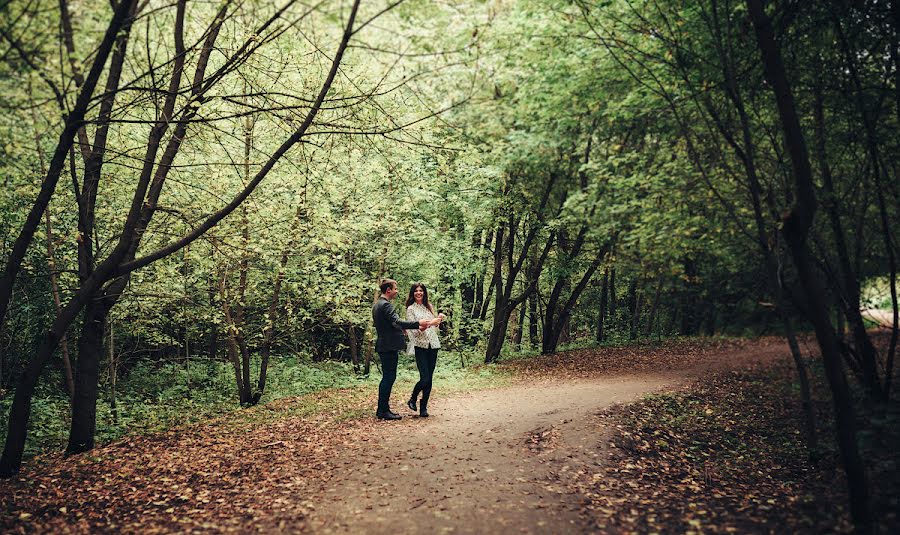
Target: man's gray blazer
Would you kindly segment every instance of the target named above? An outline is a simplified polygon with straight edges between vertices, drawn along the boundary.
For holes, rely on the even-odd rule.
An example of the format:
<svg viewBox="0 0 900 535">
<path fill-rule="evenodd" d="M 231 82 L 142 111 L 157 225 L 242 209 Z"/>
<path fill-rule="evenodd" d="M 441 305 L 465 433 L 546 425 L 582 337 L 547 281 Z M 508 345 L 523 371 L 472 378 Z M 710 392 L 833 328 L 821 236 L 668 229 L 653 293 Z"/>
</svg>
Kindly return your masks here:
<svg viewBox="0 0 900 535">
<path fill-rule="evenodd" d="M 373 305 L 372 313 L 377 333 L 375 348 L 376 352 L 383 353 L 405 349 L 406 344 L 403 329 L 418 329 L 420 324 L 416 321 L 409 322 L 401 320 L 392 304 L 381 295 Z"/>
</svg>

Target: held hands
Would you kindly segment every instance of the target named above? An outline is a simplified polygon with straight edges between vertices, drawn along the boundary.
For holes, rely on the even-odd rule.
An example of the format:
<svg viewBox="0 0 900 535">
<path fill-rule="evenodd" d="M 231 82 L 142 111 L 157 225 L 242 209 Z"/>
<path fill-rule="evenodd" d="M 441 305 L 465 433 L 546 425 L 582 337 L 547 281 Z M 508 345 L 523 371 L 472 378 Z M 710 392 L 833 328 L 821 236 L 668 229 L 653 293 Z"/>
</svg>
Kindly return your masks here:
<svg viewBox="0 0 900 535">
<path fill-rule="evenodd" d="M 444 318 L 444 314 L 440 314 L 439 317 L 435 318 L 431 320 L 419 320 L 419 330 L 424 331 L 431 327 L 437 326 L 441 323 Z"/>
</svg>

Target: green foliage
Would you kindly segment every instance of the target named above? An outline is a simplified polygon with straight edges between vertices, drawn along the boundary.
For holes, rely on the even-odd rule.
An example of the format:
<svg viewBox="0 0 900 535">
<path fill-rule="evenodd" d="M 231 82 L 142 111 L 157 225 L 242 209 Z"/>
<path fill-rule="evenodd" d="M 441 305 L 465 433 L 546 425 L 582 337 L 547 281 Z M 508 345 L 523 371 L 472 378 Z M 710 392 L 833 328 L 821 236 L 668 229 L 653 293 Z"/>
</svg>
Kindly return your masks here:
<svg viewBox="0 0 900 535">
<path fill-rule="evenodd" d="M 231 364 L 197 359 L 184 363 L 157 364 L 140 362 L 118 381 L 116 388 L 116 412 L 112 410 L 110 400 L 111 389 L 107 381 L 102 385 L 97 415 L 97 443 L 104 444 L 129 434 L 145 434 L 215 418 L 241 409 L 237 401 Z M 325 390 L 342 389 L 356 389 L 368 393 L 376 391 L 381 375 L 375 370 L 368 376 L 358 375 L 349 363 L 333 361 L 313 362 L 308 354 L 274 356 L 269 365 L 269 380 L 261 404 L 285 398 L 291 398 Z M 68 437 L 69 401 L 58 385 L 60 377 L 54 372 L 41 385 L 33 401 L 27 456 L 64 448 Z M 441 350 L 434 379 L 443 394 L 502 385 L 505 380 L 505 373 L 488 366 L 470 366 L 481 357 L 473 352 L 464 357 L 467 365 L 463 366 L 458 352 Z M 393 396 L 398 399 L 419 379 L 414 357 L 402 354 Z M 8 413 L 11 395 L 0 399 L 0 413 Z M 0 442 L 5 441 L 6 426 L 0 428 Z M 253 368 L 258 369 L 259 360 L 254 358 Z M 369 416 L 368 412 L 357 417 Z"/>
<path fill-rule="evenodd" d="M 776 331 L 761 242 L 773 251 L 782 281 L 788 287 L 797 279 L 779 234 L 780 218 L 792 201 L 790 166 L 779 137 L 777 112 L 763 75 L 743 3 L 610 1 L 404 2 L 356 35 L 308 137 L 287 153 L 243 206 L 189 246 L 135 273 L 110 315 L 114 353 L 123 360 L 118 422 L 101 402 L 100 439 L 231 409 L 236 398 L 232 365 L 222 363 L 228 335 L 247 342 L 255 376 L 264 344 L 276 355 L 306 355 L 272 358 L 263 401 L 360 383 L 349 363 L 355 341 L 357 363 L 373 348 L 370 308 L 380 276 L 428 285 L 433 303 L 450 314 L 441 362 L 480 363 L 496 315 L 521 311 L 495 310 L 494 252 L 499 260 L 497 276 L 518 294 L 535 282 L 533 292 L 519 307 L 534 306 L 539 316 L 509 327 L 508 339 L 555 316 L 572 295 L 573 305 L 559 347 L 611 344 L 680 335 Z M 851 50 L 844 54 L 828 3 L 800 10 L 779 29 L 802 120 L 810 139 L 822 208 L 815 220 L 813 251 L 825 276 L 841 269 L 833 223 L 822 214 L 833 207 L 844 228 L 857 275 L 884 280 L 892 236 L 866 234 L 898 219 L 896 79 L 884 72 L 891 25 L 882 3 L 846 7 L 840 21 Z M 278 35 L 221 78 L 203 102 L 189 100 L 185 81 L 176 108 L 199 106 L 199 120 L 189 125 L 151 225 L 143 236 L 138 257 L 183 235 L 238 193 L 304 117 L 326 71 L 346 6 L 327 1 Z M 0 250 L 6 259 L 57 139 L 63 118 L 46 80 L 54 80 L 69 108 L 75 97 L 72 69 L 94 50 L 108 6 L 77 4 L 74 64 L 60 53 L 54 2 L 13 2 L 5 8 L 22 25 L 6 28 L 26 44 L 31 63 L 10 51 L 0 63 L 0 175 Z M 116 100 L 96 208 L 95 249 L 101 259 L 119 238 L 153 119 L 171 73 L 173 5 L 148 12 L 134 28 L 123 77 L 123 97 Z M 48 209 L 52 238 L 42 226 L 26 256 L 6 322 L 0 331 L 0 402 L 7 408 L 15 381 L 55 314 L 46 245 L 52 244 L 62 303 L 78 289 L 78 211 L 71 183 L 84 179 L 84 163 L 75 157 L 74 176 L 67 169 Z M 239 3 L 227 18 L 209 68 L 218 69 L 276 7 L 263 2 Z M 39 393 L 31 435 L 40 448 L 62 435 L 65 399 L 47 388 Z M 190 3 L 185 42 L 200 40 L 217 6 Z M 872 176 L 861 120 L 873 116 L 883 176 Z M 746 161 L 752 151 L 760 186 L 760 207 L 752 203 Z M 883 285 L 863 300 L 882 309 L 892 305 Z M 74 360 L 82 325 L 77 322 L 67 331 Z M 537 349 L 505 347 L 502 359 L 521 358 Z M 384 6 L 364 3 L 359 21 L 376 15 Z M 848 58 L 854 59 L 862 98 L 849 77 Z M 470 373 L 447 367 L 445 381 L 454 382 Z M 843 283 L 830 285 L 828 299 L 840 303 Z M 886 196 L 884 215 L 873 200 L 879 191 Z M 97 109 L 91 108 L 88 131 L 94 134 Z M 559 311 L 546 309 L 556 288 Z M 520 253 L 525 268 L 509 276 Z M 587 285 L 579 296 L 574 288 L 583 276 Z M 189 53 L 186 68 L 193 69 L 197 55 Z M 826 188 L 826 168 L 836 183 Z M 501 227 L 506 241 L 496 249 Z"/>
</svg>

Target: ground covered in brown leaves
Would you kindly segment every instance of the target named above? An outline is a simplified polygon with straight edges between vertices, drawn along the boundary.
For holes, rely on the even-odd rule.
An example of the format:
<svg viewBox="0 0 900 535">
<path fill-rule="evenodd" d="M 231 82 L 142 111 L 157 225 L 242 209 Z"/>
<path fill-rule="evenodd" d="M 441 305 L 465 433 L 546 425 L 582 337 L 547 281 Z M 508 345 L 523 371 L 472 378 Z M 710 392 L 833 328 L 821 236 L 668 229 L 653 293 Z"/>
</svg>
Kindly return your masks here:
<svg viewBox="0 0 900 535">
<path fill-rule="evenodd" d="M 16 478 L 0 482 L 0 532 L 347 532 L 346 513 L 375 516 L 363 503 L 332 504 L 354 488 L 375 507 L 392 507 L 394 515 L 414 515 L 411 526 L 424 523 L 458 533 L 495 532 L 486 524 L 468 526 L 475 512 L 465 504 L 496 490 L 501 499 L 516 500 L 530 516 L 524 522 L 503 524 L 530 533 L 591 532 L 818 532 L 848 530 L 843 484 L 831 438 L 827 391 L 819 381 L 816 388 L 823 446 L 817 466 L 809 463 L 800 437 L 792 369 L 784 346 L 778 339 L 687 341 L 569 352 L 502 363 L 502 386 L 484 394 L 464 391 L 449 395 L 436 384 L 430 419 L 403 418 L 402 424 L 382 424 L 370 416 L 375 394 L 370 388 L 327 391 L 236 412 L 210 422 L 146 436 L 133 436 L 78 456 L 45 455 L 30 461 Z M 897 476 L 898 416 L 890 411 L 868 416 L 861 438 L 872 469 L 876 505 L 886 528 L 897 528 Z M 625 383 L 635 393 L 643 380 L 651 397 L 597 413 L 572 408 L 585 400 L 606 406 Z M 434 507 L 427 495 L 404 503 L 390 485 L 417 486 L 423 482 L 401 478 L 420 473 L 429 480 L 441 507 Z M 436 471 L 437 454 L 423 455 L 422 443 L 441 435 L 438 450 L 449 460 Z M 553 408 L 547 406 L 568 383 L 582 393 Z M 542 405 L 524 434 L 514 410 L 528 411 Z M 390 523 L 366 525 L 368 533 L 397 532 L 397 516 Z M 486 519 L 511 508 L 494 500 L 485 511 Z M 382 464 L 384 448 L 401 461 L 395 470 Z M 460 475 L 437 480 L 451 461 Z M 499 474 L 504 465 L 495 463 L 515 463 L 517 473 Z M 399 386 L 394 395 L 397 406 L 407 385 Z M 492 477 L 505 486 L 492 490 Z M 659 391 L 665 384 L 682 389 Z"/>
<path fill-rule="evenodd" d="M 0 532 L 118 532 L 135 533 L 174 532 L 223 532 L 270 531 L 284 525 L 301 526 L 313 506 L 308 488 L 327 469 L 331 449 L 339 445 L 348 430 L 338 422 L 355 408 L 360 410 L 368 402 L 366 392 L 340 390 L 299 399 L 286 399 L 205 424 L 152 435 L 129 437 L 85 454 L 66 458 L 54 453 L 31 461 L 15 479 L 0 482 Z M 356 427 L 374 424 L 369 420 L 359 420 Z"/>
<path fill-rule="evenodd" d="M 597 429 L 614 429 L 607 445 L 608 461 L 602 469 L 586 474 L 575 483 L 586 504 L 587 514 L 599 530 L 616 532 L 753 533 L 823 533 L 852 531 L 847 508 L 846 486 L 835 447 L 828 391 L 820 375 L 814 381 L 820 443 L 813 463 L 800 432 L 798 394 L 793 384 L 794 370 L 786 361 L 760 369 L 719 373 L 699 381 L 684 391 L 651 396 L 640 402 L 602 412 Z M 875 517 L 880 521 L 876 533 L 900 533 L 900 472 L 896 463 L 900 436 L 900 417 L 895 406 L 877 413 L 861 412 L 861 449 L 870 469 Z"/>
</svg>

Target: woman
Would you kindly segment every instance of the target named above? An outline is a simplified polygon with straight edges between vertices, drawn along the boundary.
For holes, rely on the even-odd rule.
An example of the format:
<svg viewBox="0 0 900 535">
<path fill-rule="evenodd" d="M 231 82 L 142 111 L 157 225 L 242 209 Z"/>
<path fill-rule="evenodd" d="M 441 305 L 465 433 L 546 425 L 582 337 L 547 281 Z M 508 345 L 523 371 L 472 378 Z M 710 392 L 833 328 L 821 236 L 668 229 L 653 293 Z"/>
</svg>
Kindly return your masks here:
<svg viewBox="0 0 900 535">
<path fill-rule="evenodd" d="M 415 283 L 411 286 L 406 303 L 407 307 L 406 321 L 433 321 L 433 325 L 423 331 L 417 330 L 408 330 L 410 341 L 414 348 L 416 363 L 420 377 L 414 388 L 410 399 L 407 404 L 410 409 L 414 411 L 418 410 L 421 417 L 428 417 L 427 406 L 431 391 L 433 373 L 436 367 L 437 353 L 440 346 L 437 327 L 444 318 L 443 314 L 435 315 L 433 306 L 429 303 L 427 290 L 423 283 Z M 422 393 L 421 404 L 417 407 L 417 399 L 420 392 Z"/>
</svg>

